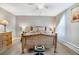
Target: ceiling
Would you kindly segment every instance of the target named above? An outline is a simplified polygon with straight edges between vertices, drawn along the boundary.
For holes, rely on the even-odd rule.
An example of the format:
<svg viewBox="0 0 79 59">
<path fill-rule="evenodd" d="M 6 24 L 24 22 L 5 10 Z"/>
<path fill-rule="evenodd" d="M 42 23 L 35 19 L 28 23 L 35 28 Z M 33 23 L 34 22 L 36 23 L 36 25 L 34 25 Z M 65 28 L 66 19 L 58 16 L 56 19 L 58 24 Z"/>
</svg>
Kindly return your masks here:
<svg viewBox="0 0 79 59">
<path fill-rule="evenodd" d="M 0 3 L 0 7 L 13 14 L 19 16 L 29 15 L 36 16 L 55 16 L 59 14 L 67 9 L 71 6 L 74 4 L 72 3 L 46 3 L 42 6 L 44 7 L 38 8 L 38 4 L 41 5 L 40 3 Z"/>
</svg>

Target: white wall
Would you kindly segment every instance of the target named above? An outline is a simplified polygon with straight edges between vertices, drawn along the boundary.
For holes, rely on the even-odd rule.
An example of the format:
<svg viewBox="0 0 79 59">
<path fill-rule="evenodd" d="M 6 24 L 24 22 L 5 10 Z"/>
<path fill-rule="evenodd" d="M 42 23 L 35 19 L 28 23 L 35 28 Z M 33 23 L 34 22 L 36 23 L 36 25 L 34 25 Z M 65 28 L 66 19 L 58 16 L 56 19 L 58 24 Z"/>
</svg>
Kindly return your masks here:
<svg viewBox="0 0 79 59">
<path fill-rule="evenodd" d="M 79 49 L 79 22 L 76 22 L 72 23 L 71 21 L 71 17 L 68 16 L 72 16 L 71 15 L 70 11 L 71 12 L 70 8 L 67 12 L 67 24 L 66 22 L 67 26 L 67 41 L 73 45 L 77 48 Z"/>
<path fill-rule="evenodd" d="M 19 25 L 34 26 L 46 26 L 50 27 L 52 23 L 53 25 L 56 21 L 55 17 L 47 16 L 17 16 L 16 19 L 16 25 L 17 23 L 16 28 L 17 35 L 21 35 L 19 33 L 23 32 L 22 31 L 21 27 Z"/>
<path fill-rule="evenodd" d="M 12 32 L 13 37 L 17 36 L 16 35 L 15 31 L 16 33 L 15 29 L 16 23 L 16 17 L 12 14 L 8 12 L 1 8 L 0 9 L 0 19 L 4 19 L 8 21 L 7 30 L 7 31 Z"/>
<path fill-rule="evenodd" d="M 73 50 L 79 54 L 79 22 L 76 22 L 72 23 L 71 20 L 71 8 L 70 8 L 66 11 L 65 12 L 65 17 L 66 15 L 65 21 L 64 23 L 62 18 L 61 21 L 57 30 L 58 34 L 59 36 L 60 34 L 59 38 L 60 36 L 59 41 Z M 63 37 L 64 32 L 65 34 Z M 73 5 L 72 7 L 74 7 Z M 76 5 L 75 4 L 75 6 L 76 6 Z M 77 4 L 77 6 L 78 6 L 78 5 Z M 62 24 L 62 22 L 63 22 L 63 23 Z M 65 25 L 65 26 L 64 27 L 64 25 Z"/>
</svg>

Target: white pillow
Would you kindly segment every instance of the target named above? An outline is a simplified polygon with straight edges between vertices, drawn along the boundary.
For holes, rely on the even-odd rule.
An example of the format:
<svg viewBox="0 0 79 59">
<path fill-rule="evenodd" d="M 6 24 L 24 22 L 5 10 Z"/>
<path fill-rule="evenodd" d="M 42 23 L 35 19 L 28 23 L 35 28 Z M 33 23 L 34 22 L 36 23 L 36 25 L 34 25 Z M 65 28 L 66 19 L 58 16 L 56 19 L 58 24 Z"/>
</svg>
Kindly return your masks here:
<svg viewBox="0 0 79 59">
<path fill-rule="evenodd" d="M 50 31 L 50 28 L 48 27 L 47 26 L 46 31 Z"/>
<path fill-rule="evenodd" d="M 47 27 L 46 30 L 46 32 L 51 32 L 52 34 L 53 30 L 52 32 L 51 28 Z"/>
<path fill-rule="evenodd" d="M 39 31 L 45 31 L 45 27 L 39 27 Z"/>
<path fill-rule="evenodd" d="M 36 32 L 38 31 L 38 27 L 33 27 L 33 30 L 31 31 Z"/>
<path fill-rule="evenodd" d="M 26 27 L 24 31 L 24 32 L 28 32 L 31 31 L 31 27 L 29 26 L 30 27 Z"/>
</svg>

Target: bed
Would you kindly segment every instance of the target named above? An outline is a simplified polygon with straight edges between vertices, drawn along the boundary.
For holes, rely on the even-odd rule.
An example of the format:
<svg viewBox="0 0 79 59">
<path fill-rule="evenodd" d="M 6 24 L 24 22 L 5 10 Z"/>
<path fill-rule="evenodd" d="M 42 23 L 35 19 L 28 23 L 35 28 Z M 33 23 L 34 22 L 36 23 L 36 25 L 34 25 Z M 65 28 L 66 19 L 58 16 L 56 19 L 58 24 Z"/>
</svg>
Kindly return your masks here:
<svg viewBox="0 0 79 59">
<path fill-rule="evenodd" d="M 22 53 L 24 53 L 24 50 L 26 49 L 29 50 L 27 49 L 32 48 L 37 45 L 44 45 L 45 48 L 54 48 L 54 52 L 56 52 L 57 44 L 57 33 L 52 32 L 51 29 L 46 29 L 49 27 L 41 26 L 37 26 L 33 27 L 34 26 L 30 27 L 30 32 L 27 27 L 25 30 L 21 35 L 21 39 L 22 49 Z M 48 32 L 48 30 L 49 30 L 49 31 Z"/>
</svg>

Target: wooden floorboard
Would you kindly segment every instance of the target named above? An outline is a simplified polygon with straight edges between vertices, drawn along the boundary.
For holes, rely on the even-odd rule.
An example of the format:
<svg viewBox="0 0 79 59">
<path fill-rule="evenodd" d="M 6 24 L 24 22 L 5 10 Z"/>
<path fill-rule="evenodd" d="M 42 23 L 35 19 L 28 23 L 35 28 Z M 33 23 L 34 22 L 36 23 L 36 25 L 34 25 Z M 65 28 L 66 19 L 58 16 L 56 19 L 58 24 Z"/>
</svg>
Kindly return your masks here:
<svg viewBox="0 0 79 59">
<path fill-rule="evenodd" d="M 53 48 L 49 49 L 48 49 L 43 53 L 46 55 L 77 55 L 77 53 L 67 47 L 62 44 L 58 42 L 57 51 L 57 53 L 53 53 Z M 36 53 L 34 52 L 26 52 L 23 54 L 21 54 L 21 44 L 19 39 L 17 39 L 13 41 L 13 44 L 12 48 L 9 49 L 1 54 L 2 55 L 34 55 Z"/>
</svg>

